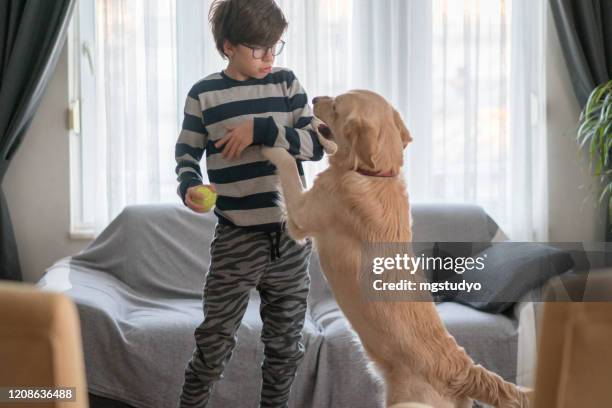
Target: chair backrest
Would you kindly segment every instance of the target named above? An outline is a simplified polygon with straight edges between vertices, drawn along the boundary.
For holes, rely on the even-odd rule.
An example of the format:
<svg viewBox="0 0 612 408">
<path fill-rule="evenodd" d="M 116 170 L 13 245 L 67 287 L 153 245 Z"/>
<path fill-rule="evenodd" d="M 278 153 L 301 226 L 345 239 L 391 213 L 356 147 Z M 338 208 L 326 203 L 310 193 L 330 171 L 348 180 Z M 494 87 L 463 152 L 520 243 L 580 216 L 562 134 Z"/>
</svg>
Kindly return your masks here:
<svg viewBox="0 0 612 408">
<path fill-rule="evenodd" d="M 541 325 L 535 387 L 535 408 L 612 407 L 612 394 L 609 389 L 612 382 L 612 348 L 609 343 L 612 338 L 612 269 L 607 273 L 593 273 L 572 279 L 554 282 L 546 293 Z M 576 294 L 580 294 L 583 301 L 569 302 L 558 295 L 562 293 L 568 294 L 570 298 L 576 299 Z"/>
<path fill-rule="evenodd" d="M 57 401 L 53 406 L 59 408 L 85 408 L 89 406 L 79 319 L 76 307 L 71 299 L 64 294 L 42 291 L 30 283 L 0 282 L 0 358 L 1 365 L 0 382 L 2 386 L 18 389 L 26 387 L 74 387 L 75 401 Z M 38 406 L 40 401 L 27 404 L 16 403 L 9 406 Z"/>
</svg>

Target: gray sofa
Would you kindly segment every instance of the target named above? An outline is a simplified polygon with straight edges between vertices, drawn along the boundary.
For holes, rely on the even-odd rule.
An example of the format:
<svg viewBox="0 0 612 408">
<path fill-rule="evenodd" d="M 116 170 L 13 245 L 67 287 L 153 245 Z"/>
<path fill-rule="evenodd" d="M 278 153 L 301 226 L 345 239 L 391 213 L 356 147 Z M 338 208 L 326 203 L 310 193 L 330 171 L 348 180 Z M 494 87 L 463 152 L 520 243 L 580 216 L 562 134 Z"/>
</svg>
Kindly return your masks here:
<svg viewBox="0 0 612 408">
<path fill-rule="evenodd" d="M 182 384 L 184 368 L 194 348 L 193 331 L 202 319 L 202 285 L 209 261 L 209 247 L 216 221 L 213 213 L 197 214 L 180 205 L 168 204 L 127 206 L 89 246 L 78 254 L 60 259 L 48 269 L 38 284 L 41 289 L 63 292 L 75 301 L 79 311 L 88 384 L 92 407 L 175 407 Z M 323 275 L 315 252 L 310 260 L 311 290 L 304 334 L 306 353 L 293 385 L 290 408 L 358 407 L 382 407 L 382 385 L 367 369 L 362 350 L 338 307 Z M 437 307 L 448 329 L 474 360 L 511 381 L 516 381 L 519 343 L 533 348 L 532 328 L 521 330 L 520 318 L 525 311 L 519 304 L 507 314 L 489 314 L 452 302 L 442 302 Z M 257 407 L 258 403 L 263 345 L 260 340 L 259 294 L 254 289 L 238 335 L 237 346 L 220 382 L 216 384 L 210 407 Z M 497 225 L 480 207 L 473 205 L 413 204 L 414 241 L 460 241 L 481 242 L 505 239 Z"/>
</svg>

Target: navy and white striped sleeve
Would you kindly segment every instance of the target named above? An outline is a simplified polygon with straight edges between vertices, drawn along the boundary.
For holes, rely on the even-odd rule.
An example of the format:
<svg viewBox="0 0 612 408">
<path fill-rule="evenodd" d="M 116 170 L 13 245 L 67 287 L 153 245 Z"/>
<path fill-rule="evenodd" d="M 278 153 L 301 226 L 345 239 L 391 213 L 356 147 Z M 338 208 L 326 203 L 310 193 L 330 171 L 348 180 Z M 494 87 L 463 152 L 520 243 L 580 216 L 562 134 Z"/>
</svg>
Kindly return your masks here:
<svg viewBox="0 0 612 408">
<path fill-rule="evenodd" d="M 179 184 L 176 192 L 185 204 L 185 195 L 188 188 L 195 185 L 203 184 L 200 165 L 200 161 L 204 153 L 208 138 L 208 133 L 203 123 L 201 106 L 199 100 L 195 85 L 189 92 L 185 102 L 183 123 L 175 147 L 175 158 L 177 164 L 175 170 Z"/>
<path fill-rule="evenodd" d="M 272 116 L 254 118 L 254 125 L 253 144 L 262 144 L 272 147 L 281 147 L 287 149 L 291 155 L 300 160 L 309 161 L 319 161 L 323 156 L 323 148 L 319 141 L 311 122 L 313 118 L 313 114 L 309 104 L 307 94 L 295 76 L 290 72 L 288 87 L 288 96 L 290 108 L 293 114 L 293 127 L 289 126 L 282 126 L 277 123 Z"/>
</svg>

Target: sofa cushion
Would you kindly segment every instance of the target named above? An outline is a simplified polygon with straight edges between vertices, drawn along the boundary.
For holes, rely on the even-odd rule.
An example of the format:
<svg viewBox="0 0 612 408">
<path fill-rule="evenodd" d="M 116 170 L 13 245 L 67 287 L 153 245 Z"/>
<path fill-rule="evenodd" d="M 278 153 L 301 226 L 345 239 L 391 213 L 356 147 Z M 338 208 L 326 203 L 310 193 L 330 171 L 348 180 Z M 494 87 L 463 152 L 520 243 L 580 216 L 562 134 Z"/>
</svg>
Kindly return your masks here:
<svg viewBox="0 0 612 408">
<path fill-rule="evenodd" d="M 413 241 L 418 242 L 490 242 L 500 230 L 496 222 L 480 206 L 473 204 L 456 203 L 448 204 L 426 203 L 412 203 L 411 210 L 413 221 Z"/>
<path fill-rule="evenodd" d="M 484 269 L 480 270 L 476 269 L 468 270 L 462 274 L 454 273 L 447 275 L 445 281 L 456 283 L 464 281 L 471 284 L 481 284 L 481 290 L 440 292 L 438 298 L 455 301 L 491 313 L 501 313 L 518 301 L 527 292 L 542 285 L 551 278 L 571 269 L 574 263 L 570 253 L 545 244 L 530 242 L 502 242 L 492 245 L 472 256 L 483 258 Z"/>
</svg>

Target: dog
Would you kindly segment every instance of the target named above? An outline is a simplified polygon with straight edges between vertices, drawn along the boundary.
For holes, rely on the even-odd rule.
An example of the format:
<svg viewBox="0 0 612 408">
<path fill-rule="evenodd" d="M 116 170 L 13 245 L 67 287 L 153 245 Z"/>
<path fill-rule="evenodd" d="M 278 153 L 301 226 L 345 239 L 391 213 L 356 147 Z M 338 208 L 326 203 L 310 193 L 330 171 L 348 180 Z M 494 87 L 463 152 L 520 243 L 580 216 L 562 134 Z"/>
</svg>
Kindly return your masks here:
<svg viewBox="0 0 612 408">
<path fill-rule="evenodd" d="M 313 100 L 315 123 L 319 139 L 327 152 L 335 152 L 329 158 L 329 168 L 318 174 L 309 190 L 303 191 L 294 158 L 283 148 L 262 147 L 262 155 L 276 166 L 288 232 L 294 240 L 303 243 L 307 237 L 312 237 L 320 259 L 321 266 L 338 304 L 352 326 L 373 366 L 384 382 L 386 406 L 405 403 L 423 403 L 439 408 L 471 408 L 473 399 L 498 407 L 527 407 L 530 401 L 527 391 L 505 380 L 474 362 L 447 331 L 432 301 L 375 302 L 367 299 L 361 288 L 360 263 L 364 242 L 412 242 L 412 221 L 407 190 L 401 173 L 404 149 L 413 140 L 400 115 L 382 96 L 368 90 L 353 90 L 335 97 L 318 97 Z"/>
</svg>

